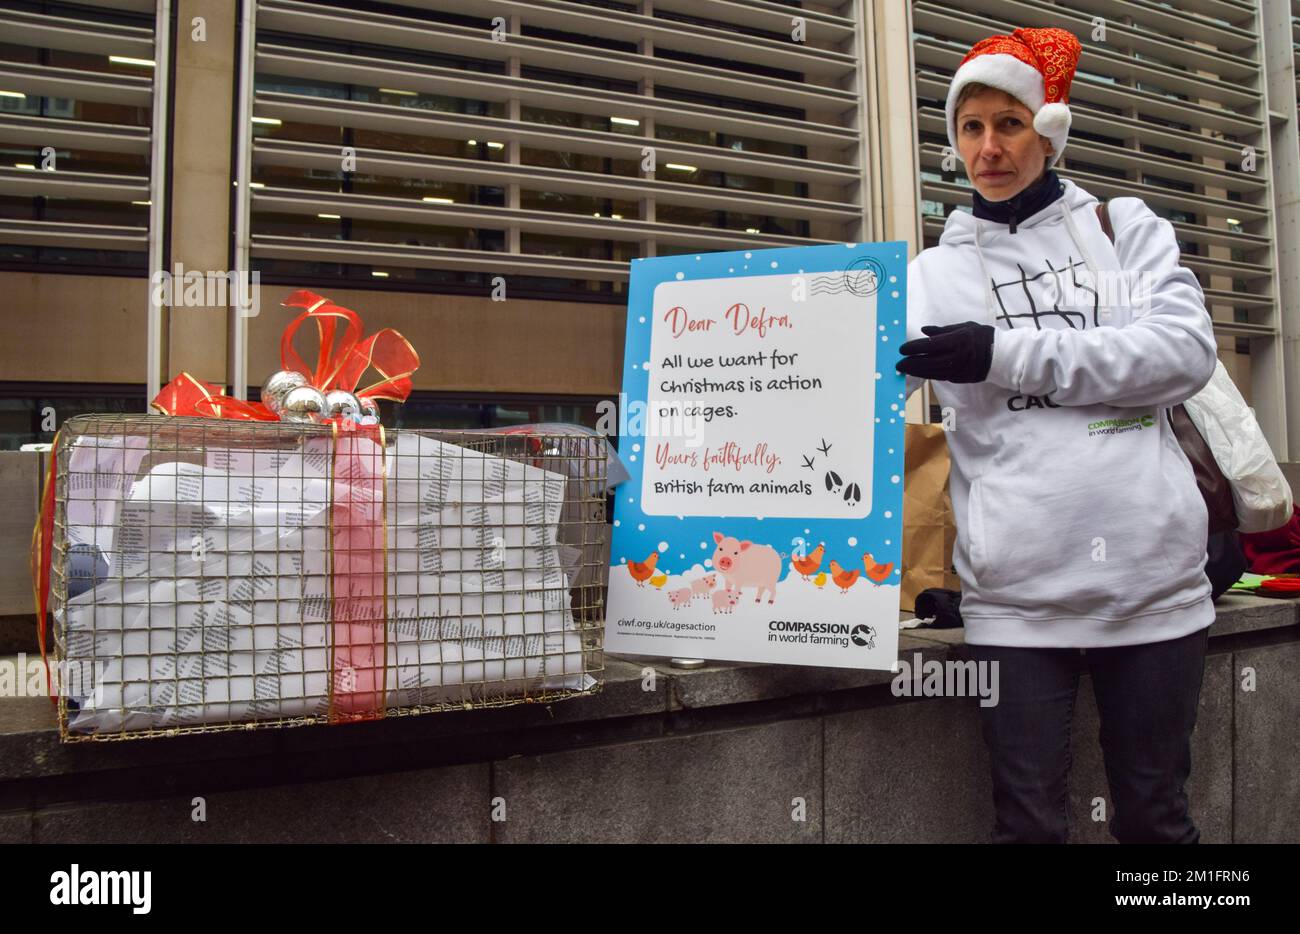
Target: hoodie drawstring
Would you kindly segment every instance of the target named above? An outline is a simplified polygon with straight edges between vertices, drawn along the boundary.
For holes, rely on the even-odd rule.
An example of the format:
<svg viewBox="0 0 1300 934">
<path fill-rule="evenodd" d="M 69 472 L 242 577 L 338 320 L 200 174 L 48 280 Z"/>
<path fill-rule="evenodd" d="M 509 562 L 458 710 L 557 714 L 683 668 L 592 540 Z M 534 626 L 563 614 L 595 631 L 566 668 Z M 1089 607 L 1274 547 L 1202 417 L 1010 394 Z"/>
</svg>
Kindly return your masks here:
<svg viewBox="0 0 1300 934">
<path fill-rule="evenodd" d="M 1079 232 L 1073 218 L 1073 212 L 1062 198 L 1062 213 L 1069 232 L 1085 263 L 1086 267 L 1092 275 L 1094 284 L 1100 281 L 1098 269 Z"/>
<path fill-rule="evenodd" d="M 995 325 L 996 317 L 994 309 L 994 299 L 992 291 L 991 278 L 985 261 L 980 242 L 981 228 L 981 220 L 977 217 L 973 217 L 975 228 L 974 242 L 981 269 L 981 279 L 983 284 L 986 304 L 987 323 Z"/>
</svg>

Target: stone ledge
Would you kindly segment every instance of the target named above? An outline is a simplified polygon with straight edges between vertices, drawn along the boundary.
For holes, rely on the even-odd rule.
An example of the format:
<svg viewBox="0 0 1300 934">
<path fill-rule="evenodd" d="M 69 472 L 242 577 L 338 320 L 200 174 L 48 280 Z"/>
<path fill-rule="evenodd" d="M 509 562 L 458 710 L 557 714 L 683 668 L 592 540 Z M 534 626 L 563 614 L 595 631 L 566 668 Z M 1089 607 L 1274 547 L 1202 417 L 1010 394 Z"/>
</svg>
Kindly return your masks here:
<svg viewBox="0 0 1300 934">
<path fill-rule="evenodd" d="M 667 659 L 608 655 L 607 659 L 619 659 L 632 666 L 648 665 L 673 682 L 671 710 L 750 702 L 805 694 L 854 689 L 889 683 L 893 677 L 892 672 L 776 665 L 771 664 L 715 662 L 693 670 L 673 669 Z M 1228 593 L 1215 604 L 1217 615 L 1211 629 L 1211 639 L 1246 633 L 1300 626 L 1300 600 L 1261 597 L 1246 593 Z M 918 650 L 924 661 L 946 659 L 953 648 L 964 644 L 964 628 L 933 629 L 923 626 L 899 631 L 899 658 L 910 663 Z M 901 613 L 901 620 L 913 620 L 914 613 Z"/>
<path fill-rule="evenodd" d="M 606 680 L 599 693 L 549 705 L 522 704 L 507 708 L 396 718 L 381 722 L 326 728 L 271 729 L 184 736 L 164 740 L 60 744 L 53 707 L 46 698 L 0 699 L 0 810 L 24 806 L 23 791 L 36 778 L 49 787 L 40 797 L 59 801 L 61 787 L 74 796 L 89 774 L 121 773 L 125 790 L 130 791 L 130 776 L 153 769 L 181 774 L 215 766 L 239 774 L 237 785 L 416 767 L 432 763 L 461 764 L 560 748 L 631 740 L 671 732 L 678 716 L 743 705 L 786 705 L 785 715 L 802 716 L 841 705 L 839 698 L 827 705 L 825 695 L 838 692 L 850 707 L 864 702 L 852 698 L 863 690 L 872 698 L 868 706 L 893 701 L 885 687 L 894 677 L 891 672 L 743 663 L 713 663 L 694 670 L 673 669 L 667 659 L 606 655 Z M 1295 627 L 1300 623 L 1300 603 L 1235 593 L 1221 599 L 1211 633 L 1214 638 Z M 963 629 L 933 630 L 921 628 L 900 631 L 899 657 L 910 663 L 918 651 L 925 660 L 942 660 L 963 643 Z M 642 690 L 643 669 L 650 667 L 656 672 L 655 690 Z"/>
</svg>

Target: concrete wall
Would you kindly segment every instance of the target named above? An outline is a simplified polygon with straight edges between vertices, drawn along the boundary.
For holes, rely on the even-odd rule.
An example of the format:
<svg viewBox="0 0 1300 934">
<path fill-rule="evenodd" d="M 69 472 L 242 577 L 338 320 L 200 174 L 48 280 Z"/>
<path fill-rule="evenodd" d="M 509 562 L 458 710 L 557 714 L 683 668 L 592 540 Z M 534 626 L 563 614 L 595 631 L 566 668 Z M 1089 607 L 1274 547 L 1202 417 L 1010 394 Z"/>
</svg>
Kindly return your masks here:
<svg viewBox="0 0 1300 934">
<path fill-rule="evenodd" d="M 418 390 L 586 394 L 617 393 L 621 387 L 626 306 L 517 299 L 499 303 L 483 297 L 318 288 L 327 297 L 363 315 L 368 333 L 383 327 L 397 327 L 421 354 L 422 367 L 414 379 Z M 0 348 L 0 380 L 59 382 L 144 383 L 146 367 L 144 338 L 148 289 L 146 278 L 0 272 L 0 293 L 5 296 L 10 337 Z M 279 367 L 279 334 L 293 315 L 277 304 L 294 290 L 291 286 L 262 286 L 262 310 L 249 327 L 249 373 L 254 386 Z M 173 339 L 181 333 L 197 344 L 194 357 L 183 353 L 175 359 L 196 366 L 214 382 L 224 383 L 225 312 L 218 336 L 209 309 L 178 308 L 171 313 Z M 315 329 L 300 331 L 299 350 L 310 363 L 315 357 Z M 219 353 L 202 350 L 212 342 L 220 343 Z M 174 365 L 167 379 L 185 367 Z M 190 322 L 177 330 L 176 321 Z"/>
<path fill-rule="evenodd" d="M 229 733 L 123 743 L 58 745 L 46 699 L 0 700 L 0 842 L 346 841 L 479 842 L 987 842 L 993 821 L 988 765 L 975 698 L 896 698 L 886 673 L 764 665 L 711 665 L 695 671 L 676 671 L 659 660 L 609 657 L 603 692 L 550 705 L 438 714 L 353 726 Z M 1300 743 L 1300 685 L 1292 675 L 1300 659 L 1300 605 L 1234 594 L 1222 600 L 1210 644 L 1193 743 L 1193 772 L 1187 790 L 1202 842 L 1300 842 L 1300 783 L 1294 763 Z M 1110 797 L 1097 740 L 1099 722 L 1087 675 L 1080 682 L 1072 735 L 1071 841 L 1109 842 Z M 944 659 L 961 641 L 961 630 L 917 630 L 902 634 L 900 658 Z M 193 821 L 195 796 L 204 798 L 206 821 Z M 1245 669 L 1255 671 L 1256 689 L 1242 689 Z M 645 690 L 645 668 L 656 671 L 654 690 Z M 1094 819 L 1098 798 L 1107 804 L 1101 820 Z"/>
<path fill-rule="evenodd" d="M 488 297 L 419 294 L 340 289 L 319 289 L 324 296 L 363 315 L 367 334 L 384 327 L 395 327 L 414 345 L 422 361 L 414 380 L 417 389 L 426 390 L 536 393 L 617 394 L 621 387 L 626 306 L 516 299 L 495 303 Z M 249 377 L 256 385 L 279 366 L 279 339 L 283 328 L 298 312 L 278 305 L 292 290 L 286 287 L 263 286 L 261 311 L 249 326 Z M 297 347 L 306 360 L 314 362 L 317 339 L 314 326 L 299 330 Z"/>
<path fill-rule="evenodd" d="M 558 394 L 616 394 L 621 386 L 625 305 L 512 299 L 493 303 L 489 297 L 439 295 L 318 287 L 314 289 L 364 315 L 368 331 L 390 326 L 399 329 L 419 351 L 424 365 L 414 378 L 417 390 Z M 223 0 L 178 0 L 171 158 L 170 247 L 172 269 L 179 263 L 189 270 L 226 270 L 232 265 L 232 134 L 236 59 L 236 5 Z M 146 383 L 147 278 L 0 272 L 0 293 L 5 296 L 9 339 L 0 344 L 0 381 Z M 164 314 L 163 382 L 183 370 L 224 386 L 229 379 L 229 309 L 176 307 Z M 249 381 L 255 386 L 278 367 L 280 329 L 292 317 L 277 305 L 294 287 L 270 285 L 263 290 L 261 315 L 249 323 Z M 206 41 L 193 42 L 188 25 L 196 15 L 206 19 Z M 300 351 L 309 362 L 314 360 L 314 328 L 302 332 Z"/>
<path fill-rule="evenodd" d="M 0 271 L 0 294 L 4 300 L 5 339 L 0 342 L 0 380 L 68 382 L 144 382 L 146 369 L 146 314 L 148 293 L 146 277 L 82 276 Z"/>
</svg>

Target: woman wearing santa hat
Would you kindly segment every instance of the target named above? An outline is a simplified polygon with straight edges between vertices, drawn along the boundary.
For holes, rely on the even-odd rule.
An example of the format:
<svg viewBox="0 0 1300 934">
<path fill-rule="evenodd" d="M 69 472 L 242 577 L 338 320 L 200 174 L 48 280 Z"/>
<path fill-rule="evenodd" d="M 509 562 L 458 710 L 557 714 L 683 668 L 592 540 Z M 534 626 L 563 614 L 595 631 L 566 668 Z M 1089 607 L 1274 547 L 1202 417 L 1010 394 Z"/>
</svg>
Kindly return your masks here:
<svg viewBox="0 0 1300 934">
<path fill-rule="evenodd" d="M 952 465 L 950 486 L 958 529 L 953 561 L 961 583 L 967 657 L 998 666 L 999 703 L 979 710 L 990 754 L 997 842 L 1067 840 L 1071 721 L 1080 672 L 1091 674 L 1109 789 L 1077 788 L 1083 803 L 1103 796 L 1110 833 L 1121 842 L 1197 842 L 1185 789 L 1209 628 L 1215 617 L 1205 565 L 1208 516 L 1190 464 L 1175 438 L 1166 410 L 1199 392 L 1215 370 L 1217 347 L 1200 284 L 1181 263 L 1174 229 L 1136 196 L 1108 201 L 1111 241 L 1097 212 L 1098 198 L 1053 170 L 1065 149 L 1070 123 L 1068 96 L 1081 48 L 1078 38 L 1061 28 L 1029 28 L 983 39 L 972 47 L 953 76 L 946 107 L 949 139 L 973 186 L 973 212 L 951 211 L 938 245 L 920 252 L 908 268 L 908 341 L 899 348 L 909 393 L 929 378 L 945 411 Z"/>
</svg>

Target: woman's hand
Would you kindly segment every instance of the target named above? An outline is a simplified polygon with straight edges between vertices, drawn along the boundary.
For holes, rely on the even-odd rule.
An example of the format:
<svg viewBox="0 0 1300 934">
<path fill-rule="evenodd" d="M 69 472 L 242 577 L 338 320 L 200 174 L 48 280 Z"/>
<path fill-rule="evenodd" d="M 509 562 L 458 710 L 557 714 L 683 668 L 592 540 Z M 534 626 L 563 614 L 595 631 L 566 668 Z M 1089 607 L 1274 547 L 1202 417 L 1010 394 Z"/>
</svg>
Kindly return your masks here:
<svg viewBox="0 0 1300 934">
<path fill-rule="evenodd" d="M 899 347 L 899 352 L 905 356 L 896 363 L 897 371 L 924 379 L 942 380 L 957 383 L 976 383 L 986 380 L 992 362 L 995 328 L 971 320 L 954 325 L 940 326 L 923 326 L 921 330 L 927 337 L 907 341 Z"/>
</svg>

